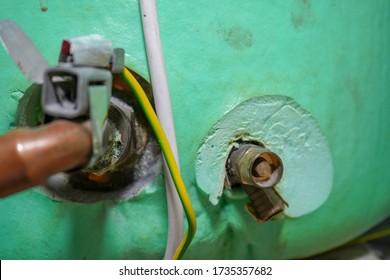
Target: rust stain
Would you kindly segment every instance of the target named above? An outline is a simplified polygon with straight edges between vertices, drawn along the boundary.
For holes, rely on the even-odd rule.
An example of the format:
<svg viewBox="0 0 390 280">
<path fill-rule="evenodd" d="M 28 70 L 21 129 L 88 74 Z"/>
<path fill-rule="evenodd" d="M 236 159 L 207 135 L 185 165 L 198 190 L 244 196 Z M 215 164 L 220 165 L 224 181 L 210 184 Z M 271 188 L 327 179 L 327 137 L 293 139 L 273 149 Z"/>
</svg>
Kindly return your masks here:
<svg viewBox="0 0 390 280">
<path fill-rule="evenodd" d="M 292 13 L 291 16 L 291 20 L 294 27 L 298 29 L 299 28 L 303 26 L 305 19 L 303 15 L 299 15 Z"/>
<path fill-rule="evenodd" d="M 17 61 L 17 65 L 20 70 L 24 73 L 23 67 L 20 61 Z"/>
<path fill-rule="evenodd" d="M 361 96 L 360 85 L 358 80 L 357 79 L 353 79 L 349 78 L 351 79 L 346 79 L 345 84 L 351 94 L 351 96 L 356 108 L 360 108 L 362 103 Z"/>
<path fill-rule="evenodd" d="M 239 50 L 243 50 L 249 48 L 253 45 L 254 41 L 253 35 L 251 31 L 240 27 L 238 26 L 234 26 L 228 29 L 224 29 L 222 32 L 224 40 L 228 43 L 228 45 L 235 49 Z"/>
<path fill-rule="evenodd" d="M 46 12 L 48 9 L 48 0 L 39 0 L 40 8 L 42 12 Z"/>
<path fill-rule="evenodd" d="M 293 26 L 297 29 L 298 29 L 306 25 L 312 16 L 311 9 L 311 0 L 296 0 L 295 3 L 293 11 L 291 13 L 291 22 Z"/>
<path fill-rule="evenodd" d="M 111 176 L 109 173 L 106 173 L 102 175 L 98 175 L 92 172 L 88 172 L 88 178 L 90 181 L 94 181 L 94 182 L 103 184 L 108 182 Z"/>
<path fill-rule="evenodd" d="M 131 91 L 131 88 L 129 86 L 120 75 L 116 74 L 114 74 L 113 77 L 113 82 L 112 84 L 114 89 L 122 91 Z"/>
</svg>

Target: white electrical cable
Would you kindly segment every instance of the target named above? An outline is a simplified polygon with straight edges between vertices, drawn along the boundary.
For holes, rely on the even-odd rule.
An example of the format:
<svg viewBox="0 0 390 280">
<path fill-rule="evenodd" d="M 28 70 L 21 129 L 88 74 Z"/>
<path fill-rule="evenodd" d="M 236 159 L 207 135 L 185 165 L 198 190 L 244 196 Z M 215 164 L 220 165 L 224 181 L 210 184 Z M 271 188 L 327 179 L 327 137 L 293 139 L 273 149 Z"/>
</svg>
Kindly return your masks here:
<svg viewBox="0 0 390 280">
<path fill-rule="evenodd" d="M 144 36 L 149 67 L 149 71 L 152 85 L 155 105 L 157 115 L 165 132 L 177 163 L 179 165 L 177 146 L 169 91 L 164 62 L 157 15 L 157 8 L 155 0 L 140 0 L 140 4 L 143 28 Z M 168 237 L 164 259 L 172 259 L 178 246 L 179 246 L 183 238 L 184 223 L 183 219 L 184 215 L 183 209 L 165 160 L 164 161 L 164 170 L 166 186 L 168 214 Z"/>
</svg>

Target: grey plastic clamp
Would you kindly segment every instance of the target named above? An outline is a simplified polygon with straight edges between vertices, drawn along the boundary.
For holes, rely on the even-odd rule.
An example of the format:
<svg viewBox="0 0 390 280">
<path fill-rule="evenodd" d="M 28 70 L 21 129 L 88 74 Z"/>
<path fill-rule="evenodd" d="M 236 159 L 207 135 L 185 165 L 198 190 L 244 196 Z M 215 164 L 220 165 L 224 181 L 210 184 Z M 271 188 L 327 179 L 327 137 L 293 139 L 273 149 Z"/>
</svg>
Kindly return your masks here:
<svg viewBox="0 0 390 280">
<path fill-rule="evenodd" d="M 83 118 L 88 118 L 91 120 L 93 144 L 93 155 L 89 165 L 93 165 L 98 158 L 103 155 L 106 149 L 106 142 L 104 138 L 104 134 L 107 123 L 107 116 L 110 102 L 112 83 L 112 75 L 109 70 L 92 67 L 76 67 L 61 65 L 56 67 L 47 69 L 44 76 L 44 80 L 41 103 L 44 113 L 49 116 L 56 118 L 72 119 Z"/>
</svg>

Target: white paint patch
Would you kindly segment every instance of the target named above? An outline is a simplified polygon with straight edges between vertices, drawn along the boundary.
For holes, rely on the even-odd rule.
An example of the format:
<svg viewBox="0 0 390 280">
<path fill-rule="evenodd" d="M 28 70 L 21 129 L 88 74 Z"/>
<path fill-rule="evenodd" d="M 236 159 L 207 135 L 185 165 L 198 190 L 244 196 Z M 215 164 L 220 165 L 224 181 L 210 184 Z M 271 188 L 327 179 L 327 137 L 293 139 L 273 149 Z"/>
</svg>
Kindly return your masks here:
<svg viewBox="0 0 390 280">
<path fill-rule="evenodd" d="M 331 156 L 326 139 L 312 115 L 299 106 L 292 98 L 284 96 L 263 96 L 248 100 L 238 105 L 219 120 L 208 133 L 197 153 L 196 168 L 196 177 L 199 188 L 208 195 L 211 203 L 216 205 L 224 192 L 225 164 L 234 141 L 242 137 L 253 139 L 265 144 L 267 148 L 279 155 L 284 165 L 284 176 L 276 188 L 283 198 L 289 203 L 289 207 L 285 210 L 285 215 L 289 217 L 298 217 L 313 211 L 322 205 L 326 200 L 331 192 L 333 180 L 333 168 Z"/>
</svg>

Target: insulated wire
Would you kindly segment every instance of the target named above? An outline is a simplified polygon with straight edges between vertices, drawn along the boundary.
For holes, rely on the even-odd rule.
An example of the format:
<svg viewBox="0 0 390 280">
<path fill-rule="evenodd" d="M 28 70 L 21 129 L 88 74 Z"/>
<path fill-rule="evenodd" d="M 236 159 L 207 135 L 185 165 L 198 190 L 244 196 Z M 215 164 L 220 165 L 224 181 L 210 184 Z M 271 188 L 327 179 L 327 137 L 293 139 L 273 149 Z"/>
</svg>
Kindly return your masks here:
<svg viewBox="0 0 390 280">
<path fill-rule="evenodd" d="M 187 218 L 188 224 L 187 232 L 176 251 L 174 255 L 173 259 L 181 259 L 188 248 L 194 237 L 196 230 L 196 219 L 194 211 L 178 167 L 167 138 L 163 129 L 144 91 L 135 78 L 127 68 L 123 68 L 122 76 L 133 91 L 145 114 L 153 130 L 160 145 L 166 161 L 178 194 L 181 201 Z"/>
<path fill-rule="evenodd" d="M 160 35 L 156 1 L 154 0 L 139 0 L 142 17 L 142 24 L 145 44 L 150 76 L 155 104 L 156 113 L 167 137 L 178 167 L 180 168 L 179 158 L 177 148 L 175 131 L 169 90 Z M 167 203 L 168 225 L 168 233 L 164 259 L 172 259 L 176 250 L 184 236 L 184 216 L 183 209 L 168 167 L 165 161 L 163 163 L 165 178 Z"/>
<path fill-rule="evenodd" d="M 352 241 L 346 243 L 329 251 L 330 252 L 345 249 L 343 248 L 347 248 L 351 246 L 355 246 L 367 243 L 373 241 L 383 238 L 388 237 L 390 237 L 390 228 L 388 228 L 386 229 L 364 235 L 352 240 Z"/>
<path fill-rule="evenodd" d="M 366 234 L 356 238 L 351 241 L 344 244 L 332 250 L 332 251 L 335 250 L 346 248 L 352 246 L 363 244 L 376 240 L 390 236 L 390 229 L 388 228 L 386 229 L 380 230 L 376 232 Z"/>
<path fill-rule="evenodd" d="M 382 238 L 390 236 L 390 229 L 386 229 L 379 231 L 364 235 L 352 241 L 349 245 L 361 244 L 365 243 Z"/>
</svg>

